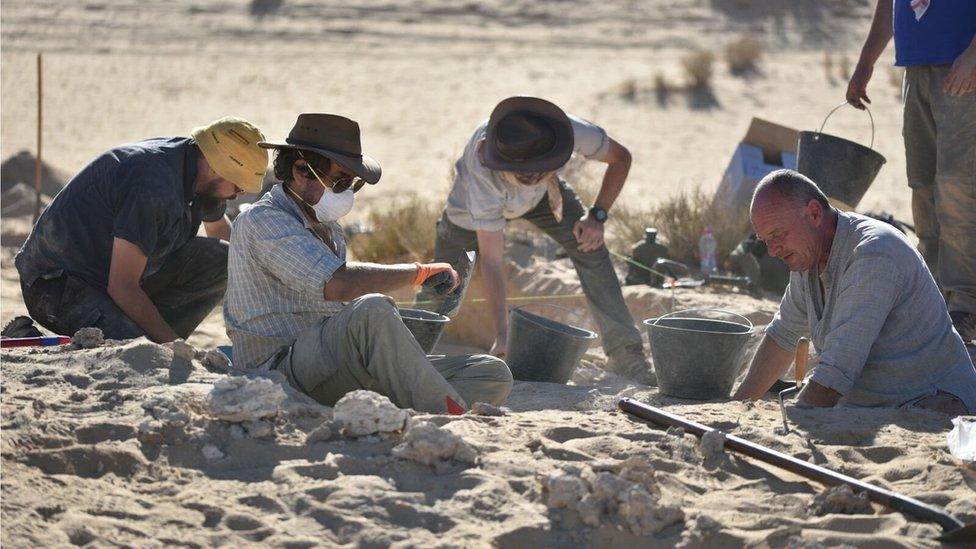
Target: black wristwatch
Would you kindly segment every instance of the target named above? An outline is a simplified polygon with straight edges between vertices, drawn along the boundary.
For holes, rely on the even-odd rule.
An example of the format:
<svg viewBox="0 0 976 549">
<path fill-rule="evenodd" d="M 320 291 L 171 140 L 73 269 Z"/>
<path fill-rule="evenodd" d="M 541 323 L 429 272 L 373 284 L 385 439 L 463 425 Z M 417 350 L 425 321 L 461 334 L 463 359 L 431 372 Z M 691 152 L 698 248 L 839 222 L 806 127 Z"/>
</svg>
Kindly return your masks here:
<svg viewBox="0 0 976 549">
<path fill-rule="evenodd" d="M 589 209 L 588 213 L 591 218 L 601 223 L 605 223 L 608 218 L 608 212 L 604 209 L 598 206 L 595 206 Z"/>
</svg>

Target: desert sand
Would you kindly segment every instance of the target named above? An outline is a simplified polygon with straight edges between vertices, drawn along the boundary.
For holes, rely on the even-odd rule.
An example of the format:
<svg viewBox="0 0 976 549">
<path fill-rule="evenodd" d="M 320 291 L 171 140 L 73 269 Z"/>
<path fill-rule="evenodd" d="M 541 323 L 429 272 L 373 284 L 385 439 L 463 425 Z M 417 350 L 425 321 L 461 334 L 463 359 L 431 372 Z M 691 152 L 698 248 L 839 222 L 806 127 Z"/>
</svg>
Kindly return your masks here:
<svg viewBox="0 0 976 549">
<path fill-rule="evenodd" d="M 850 497 L 825 492 L 823 486 L 682 434 L 660 430 L 616 410 L 622 396 L 645 401 L 702 423 L 939 506 L 966 522 L 976 521 L 976 473 L 947 453 L 948 417 L 918 410 L 788 410 L 794 431 L 783 436 L 775 398 L 752 403 L 678 400 L 605 372 L 600 347 L 590 349 L 568 385 L 518 382 L 503 408 L 450 417 L 395 410 L 369 395 L 334 409 L 316 405 L 275 378 L 226 368 L 212 351 L 229 341 L 216 310 L 184 346 L 160 346 L 141 339 L 95 346 L 4 350 L 0 355 L 1 542 L 5 546 L 376 546 L 663 546 L 708 547 L 937 546 L 938 527 Z M 540 95 L 600 124 L 634 153 L 634 167 L 621 201 L 649 204 L 697 186 L 711 194 L 752 116 L 801 129 L 815 129 L 842 95 L 870 16 L 872 2 L 739 0 L 500 2 L 397 0 L 348 3 L 275 0 L 167 3 L 9 0 L 0 7 L 0 159 L 35 150 L 35 53 L 44 52 L 44 160 L 65 178 L 109 146 L 149 136 L 185 134 L 192 127 L 228 113 L 247 117 L 272 137 L 284 136 L 300 111 L 339 112 L 360 121 L 366 150 L 384 165 L 384 180 L 357 200 L 356 216 L 412 193 L 441 202 L 447 190 L 449 168 L 476 123 L 502 98 L 517 93 Z M 898 76 L 888 49 L 871 85 L 877 149 L 889 159 L 859 207 L 911 219 L 902 148 Z M 718 307 L 746 315 L 760 330 L 776 310 L 777 299 L 708 288 L 675 291 L 627 286 L 624 293 L 637 320 L 684 308 Z M 31 193 L 4 193 L 0 263 L 0 322 L 25 313 L 12 257 L 30 229 Z M 512 297 L 579 294 L 579 282 L 564 260 L 510 264 Z M 695 48 L 716 52 L 715 74 L 707 93 L 656 95 L 653 82 L 658 74 L 677 87 L 685 84 L 680 59 Z M 468 302 L 438 353 L 486 349 L 481 304 Z M 762 39 L 765 51 L 757 73 L 732 76 L 721 59 L 723 45 L 745 34 Z M 829 122 L 830 132 L 866 143 L 871 130 L 865 114 L 842 108 Z M 581 325 L 588 321 L 582 298 L 559 301 Z M 4 189 L 34 180 L 30 168 L 3 180 Z"/>
</svg>

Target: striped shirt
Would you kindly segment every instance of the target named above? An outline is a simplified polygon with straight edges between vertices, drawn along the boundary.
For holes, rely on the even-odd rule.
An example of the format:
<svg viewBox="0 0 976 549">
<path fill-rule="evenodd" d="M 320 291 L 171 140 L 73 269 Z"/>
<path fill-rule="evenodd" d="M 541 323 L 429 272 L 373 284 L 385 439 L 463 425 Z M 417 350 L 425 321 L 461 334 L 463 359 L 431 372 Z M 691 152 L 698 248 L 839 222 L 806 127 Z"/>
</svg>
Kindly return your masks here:
<svg viewBox="0 0 976 549">
<path fill-rule="evenodd" d="M 228 261 L 228 283 L 223 310 L 227 333 L 234 345 L 234 363 L 237 368 L 254 368 L 264 365 L 281 347 L 291 345 L 300 333 L 324 317 L 332 316 L 344 307 L 344 303 L 324 300 L 324 285 L 346 261 L 346 247 L 341 226 L 334 222 L 326 225 L 331 231 L 336 253 L 314 234 L 311 223 L 279 183 L 234 221 Z"/>
</svg>

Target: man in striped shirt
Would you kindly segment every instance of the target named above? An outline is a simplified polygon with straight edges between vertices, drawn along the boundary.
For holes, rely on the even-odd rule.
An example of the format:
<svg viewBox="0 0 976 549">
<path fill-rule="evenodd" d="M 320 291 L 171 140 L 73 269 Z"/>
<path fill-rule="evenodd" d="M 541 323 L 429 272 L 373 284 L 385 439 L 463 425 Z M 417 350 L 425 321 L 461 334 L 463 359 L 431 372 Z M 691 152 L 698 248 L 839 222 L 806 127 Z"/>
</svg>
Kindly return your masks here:
<svg viewBox="0 0 976 549">
<path fill-rule="evenodd" d="M 347 261 L 342 228 L 336 221 L 352 209 L 354 193 L 366 183 L 376 184 L 382 172 L 377 162 L 361 152 L 358 123 L 343 117 L 327 114 L 301 114 L 287 139 L 280 142 L 261 142 L 261 146 L 275 149 L 274 172 L 280 182 L 235 220 L 228 265 L 229 279 L 223 314 L 234 347 L 234 359 L 237 367 L 281 370 L 292 385 L 328 406 L 352 390 L 367 389 L 386 395 L 398 406 L 433 412 L 457 412 L 478 401 L 500 404 L 511 391 L 512 377 L 504 361 L 487 355 L 428 358 L 401 320 L 393 300 L 383 293 L 408 285 L 418 286 L 436 273 L 449 272 L 457 284 L 457 273 L 446 263 L 384 265 Z"/>
</svg>

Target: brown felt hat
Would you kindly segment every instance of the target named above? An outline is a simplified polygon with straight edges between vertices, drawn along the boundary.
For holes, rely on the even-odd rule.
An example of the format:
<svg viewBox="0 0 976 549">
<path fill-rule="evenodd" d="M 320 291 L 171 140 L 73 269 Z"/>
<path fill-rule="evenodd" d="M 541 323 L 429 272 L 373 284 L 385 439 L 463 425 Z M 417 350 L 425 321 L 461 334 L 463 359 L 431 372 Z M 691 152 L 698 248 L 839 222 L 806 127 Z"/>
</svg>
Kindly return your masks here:
<svg viewBox="0 0 976 549">
<path fill-rule="evenodd" d="M 375 184 L 379 181 L 382 171 L 378 162 L 369 156 L 362 154 L 359 125 L 354 121 L 338 115 L 319 113 L 301 113 L 287 138 L 282 142 L 260 141 L 258 145 L 264 148 L 288 148 L 311 151 L 335 161 L 352 171 L 368 183 Z"/>
<path fill-rule="evenodd" d="M 484 165 L 491 170 L 521 172 L 544 172 L 559 169 L 570 159 L 574 146 L 573 126 L 564 111 L 551 102 L 536 97 L 516 96 L 503 100 L 495 107 L 489 119 L 483 157 Z"/>
</svg>

